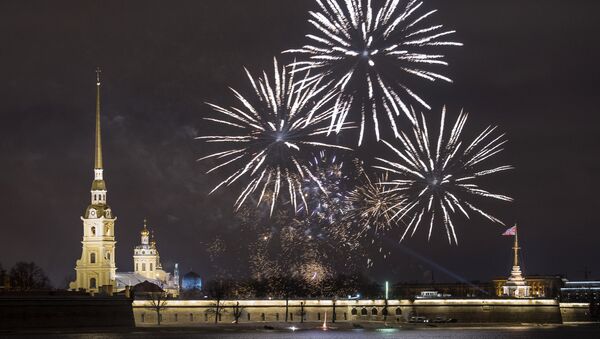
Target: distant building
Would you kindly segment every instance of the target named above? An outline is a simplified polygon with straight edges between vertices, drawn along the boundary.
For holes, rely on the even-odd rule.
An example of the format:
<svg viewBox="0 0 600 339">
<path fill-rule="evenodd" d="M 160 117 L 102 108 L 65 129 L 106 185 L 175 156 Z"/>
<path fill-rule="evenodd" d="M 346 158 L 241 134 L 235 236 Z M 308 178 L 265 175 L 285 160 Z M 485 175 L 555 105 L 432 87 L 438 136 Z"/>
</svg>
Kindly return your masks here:
<svg viewBox="0 0 600 339">
<path fill-rule="evenodd" d="M 550 275 L 546 276 L 542 275 L 532 275 L 524 277 L 527 284 L 530 288 L 530 297 L 537 298 L 555 298 L 559 296 L 561 288 L 564 284 L 566 280 L 561 275 Z M 493 283 L 495 291 L 495 295 L 500 297 L 505 296 L 504 287 L 507 282 L 507 278 L 502 278 L 498 279 L 494 279 Z"/>
<path fill-rule="evenodd" d="M 202 281 L 201 276 L 196 273 L 192 271 L 190 271 L 183 276 L 182 284 L 182 288 L 184 291 L 201 290 L 202 290 Z"/>
<path fill-rule="evenodd" d="M 404 298 L 408 299 L 421 298 L 425 296 L 436 298 L 446 297 L 463 298 L 483 298 L 493 296 L 495 295 L 492 284 L 475 281 L 473 282 L 437 283 L 400 283 L 396 284 L 393 296 L 396 298 Z"/>
<path fill-rule="evenodd" d="M 143 230 L 139 233 L 141 239 L 140 244 L 134 248 L 134 272 L 117 273 L 117 291 L 123 291 L 127 286 L 131 287 L 145 281 L 161 287 L 164 291 L 176 297 L 179 293 L 179 283 L 175 276 L 170 273 L 163 270 L 156 242 L 153 235 L 150 237 L 150 232 L 147 227 L 147 221 L 144 220 Z"/>
<path fill-rule="evenodd" d="M 564 287 L 560 288 L 560 296 L 562 301 L 573 302 L 587 302 L 596 304 L 600 303 L 600 281 L 567 281 Z"/>
</svg>

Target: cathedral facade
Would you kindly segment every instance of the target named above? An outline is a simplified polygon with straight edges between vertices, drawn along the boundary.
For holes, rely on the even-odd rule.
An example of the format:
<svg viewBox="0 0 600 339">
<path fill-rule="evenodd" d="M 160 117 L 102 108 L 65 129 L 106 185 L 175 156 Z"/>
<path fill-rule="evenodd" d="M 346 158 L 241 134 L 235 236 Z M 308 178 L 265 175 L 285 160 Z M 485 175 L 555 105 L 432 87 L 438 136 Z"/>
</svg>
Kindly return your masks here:
<svg viewBox="0 0 600 339">
<path fill-rule="evenodd" d="M 176 273 L 172 275 L 162 269 L 160 258 L 154 237 L 150 238 L 150 234 L 144 220 L 144 227 L 141 233 L 141 244 L 134 248 L 134 272 L 117 273 L 115 252 L 116 248 L 115 227 L 116 218 L 107 203 L 107 187 L 104 179 L 101 137 L 100 108 L 100 71 L 97 69 L 96 78 L 95 146 L 94 167 L 94 177 L 91 188 L 91 201 L 81 218 L 83 226 L 82 253 L 75 266 L 76 276 L 74 281 L 69 284 L 69 290 L 84 290 L 91 293 L 103 292 L 110 294 L 124 290 L 129 286 L 133 286 L 140 282 L 147 281 L 157 284 L 170 294 L 177 295 L 179 290 L 179 280 L 176 263 L 175 269 Z"/>
</svg>

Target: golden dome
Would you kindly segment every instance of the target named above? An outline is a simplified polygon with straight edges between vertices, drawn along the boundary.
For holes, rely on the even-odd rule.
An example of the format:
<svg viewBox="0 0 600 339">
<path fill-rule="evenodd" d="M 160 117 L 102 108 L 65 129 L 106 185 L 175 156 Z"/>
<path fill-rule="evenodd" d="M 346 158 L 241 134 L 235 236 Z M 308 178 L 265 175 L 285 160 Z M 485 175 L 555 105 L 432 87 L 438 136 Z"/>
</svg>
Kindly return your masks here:
<svg viewBox="0 0 600 339">
<path fill-rule="evenodd" d="M 144 227 L 142 231 L 141 230 L 141 235 L 144 236 L 149 236 L 150 233 L 147 228 L 147 222 L 145 218 L 144 221 Z"/>
</svg>

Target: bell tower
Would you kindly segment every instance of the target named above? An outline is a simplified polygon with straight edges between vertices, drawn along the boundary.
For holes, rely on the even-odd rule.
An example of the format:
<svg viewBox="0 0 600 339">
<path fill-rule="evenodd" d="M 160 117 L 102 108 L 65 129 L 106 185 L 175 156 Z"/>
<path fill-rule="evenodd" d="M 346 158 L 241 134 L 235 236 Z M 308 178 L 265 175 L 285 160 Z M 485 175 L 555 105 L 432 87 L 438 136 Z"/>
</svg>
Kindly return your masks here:
<svg viewBox="0 0 600 339">
<path fill-rule="evenodd" d="M 98 292 L 103 288 L 110 292 L 115 286 L 115 276 L 116 272 L 115 259 L 115 235 L 114 230 L 116 218 L 107 204 L 107 190 L 103 175 L 103 165 L 101 139 L 100 108 L 100 69 L 96 69 L 96 100 L 94 179 L 91 188 L 91 202 L 81 218 L 83 226 L 82 254 L 80 259 L 76 261 L 76 280 L 70 283 L 70 289 L 75 290 L 83 289 L 89 292 Z"/>
</svg>

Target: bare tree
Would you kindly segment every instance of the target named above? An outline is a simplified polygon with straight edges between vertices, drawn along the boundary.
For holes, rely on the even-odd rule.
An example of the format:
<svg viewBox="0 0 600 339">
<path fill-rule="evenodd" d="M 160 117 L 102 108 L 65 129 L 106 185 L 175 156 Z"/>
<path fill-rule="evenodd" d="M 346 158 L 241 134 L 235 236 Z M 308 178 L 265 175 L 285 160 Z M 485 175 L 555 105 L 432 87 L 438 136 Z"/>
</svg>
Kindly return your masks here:
<svg viewBox="0 0 600 339">
<path fill-rule="evenodd" d="M 149 308 L 150 308 L 156 313 L 157 321 L 157 325 L 161 326 L 162 316 L 161 312 L 167 308 L 167 302 L 168 298 L 166 292 L 156 292 L 146 293 L 150 304 Z"/>
<path fill-rule="evenodd" d="M 214 323 L 217 324 L 220 320 L 222 314 L 226 312 L 224 309 L 224 303 L 222 300 L 218 299 L 219 300 L 215 300 L 215 302 L 210 305 L 206 312 L 208 314 L 214 314 Z"/>
<path fill-rule="evenodd" d="M 243 312 L 244 308 L 245 307 L 240 306 L 239 301 L 233 306 L 232 307 L 233 311 L 232 313 L 234 317 L 236 325 L 237 324 L 238 324 Z"/>
<path fill-rule="evenodd" d="M 50 288 L 49 280 L 44 271 L 33 262 L 17 262 L 10 271 L 9 277 L 11 286 L 16 289 L 22 291 L 26 291 L 38 289 L 45 289 Z"/>
<path fill-rule="evenodd" d="M 304 302 L 301 302 L 300 305 L 300 317 L 301 321 L 299 322 L 303 323 L 304 321 L 304 320 L 306 313 L 304 309 Z"/>
</svg>

